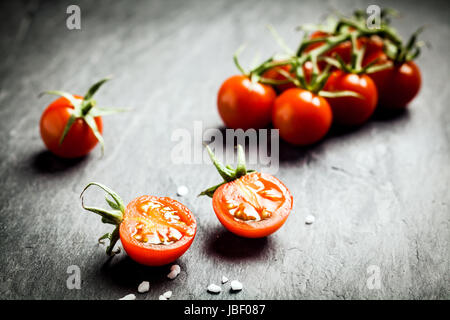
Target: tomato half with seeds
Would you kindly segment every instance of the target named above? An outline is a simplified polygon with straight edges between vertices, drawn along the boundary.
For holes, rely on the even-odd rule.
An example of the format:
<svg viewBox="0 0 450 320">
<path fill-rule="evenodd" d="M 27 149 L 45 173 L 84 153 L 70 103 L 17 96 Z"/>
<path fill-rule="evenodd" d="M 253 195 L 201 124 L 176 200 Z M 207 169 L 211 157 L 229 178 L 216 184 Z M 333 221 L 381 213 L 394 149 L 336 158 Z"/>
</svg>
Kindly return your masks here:
<svg viewBox="0 0 450 320">
<path fill-rule="evenodd" d="M 214 186 L 203 191 L 200 195 L 206 195 L 212 198 L 214 212 L 219 220 L 226 229 L 239 236 L 249 238 L 258 238 L 267 236 L 278 230 L 285 222 L 291 211 L 293 203 L 293 198 L 287 187 L 278 179 L 270 174 L 260 173 L 253 170 L 247 170 L 245 164 L 245 155 L 242 146 L 238 144 L 237 149 L 238 164 L 235 170 L 230 166 L 224 166 L 216 157 L 212 150 L 207 145 L 206 148 L 213 163 L 224 181 L 218 185 Z"/>
<path fill-rule="evenodd" d="M 324 88 L 327 91 L 351 91 L 357 93 L 360 97 L 350 96 L 327 98 L 333 113 L 333 120 L 337 123 L 342 125 L 355 126 L 363 124 L 368 120 L 375 110 L 378 99 L 377 89 L 373 81 L 368 75 L 348 73 L 338 70 L 332 73 L 327 82 Z"/>
<path fill-rule="evenodd" d="M 218 93 L 217 103 L 219 113 L 226 126 L 229 128 L 246 130 L 252 128 L 264 128 L 269 125 L 272 111 L 273 103 L 276 97 L 276 92 L 271 86 L 252 81 L 246 75 L 236 75 L 227 79 L 222 85 Z"/>
<path fill-rule="evenodd" d="M 151 266 L 161 266 L 174 261 L 186 252 L 195 238 L 197 226 L 195 217 L 188 208 L 179 202 L 171 198 L 146 195 L 139 197 L 130 202 L 125 208 L 121 199 L 116 193 L 104 185 L 94 182 L 87 185 L 82 194 L 82 200 L 85 190 L 93 185 L 100 187 L 113 199 L 106 198 L 112 210 L 101 209 L 93 207 L 87 207 L 82 203 L 84 209 L 102 215 L 102 222 L 112 224 L 116 226 L 113 232 L 102 236 L 99 240 L 109 239 L 110 243 L 106 251 L 108 255 L 112 255 L 114 246 L 119 238 L 126 253 L 135 261 L 141 264 Z"/>
<path fill-rule="evenodd" d="M 128 204 L 126 208 L 124 218 L 120 226 L 120 237 L 123 247 L 127 253 L 132 259 L 141 264 L 155 266 L 167 264 L 174 261 L 183 254 L 191 245 L 194 239 L 196 232 L 196 221 L 192 213 L 183 205 L 177 201 L 167 197 L 147 196 L 140 196 Z"/>
<path fill-rule="evenodd" d="M 285 222 L 292 208 L 292 197 L 289 191 L 280 180 L 271 175 L 257 172 L 253 172 L 221 186 L 214 193 L 212 202 L 214 211 L 217 217 L 224 227 L 231 232 L 237 235 L 248 238 L 258 238 L 267 236 L 278 230 Z"/>
<path fill-rule="evenodd" d="M 272 117 L 272 121 L 275 128 L 279 130 L 280 137 L 290 143 L 296 145 L 309 145 L 317 142 L 324 137 L 331 127 L 332 119 L 332 112 L 327 100 L 320 96 L 304 89 L 297 88 L 290 89 L 282 93 L 275 101 Z"/>
</svg>

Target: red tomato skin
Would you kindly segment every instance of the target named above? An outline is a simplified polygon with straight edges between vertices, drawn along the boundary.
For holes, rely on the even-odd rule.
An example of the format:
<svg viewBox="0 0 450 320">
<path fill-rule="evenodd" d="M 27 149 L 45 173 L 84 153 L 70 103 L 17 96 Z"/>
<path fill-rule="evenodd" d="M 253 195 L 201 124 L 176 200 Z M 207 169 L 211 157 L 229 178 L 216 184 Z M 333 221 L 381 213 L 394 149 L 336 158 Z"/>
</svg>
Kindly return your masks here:
<svg viewBox="0 0 450 320">
<path fill-rule="evenodd" d="M 384 45 L 382 39 L 376 36 L 369 37 L 361 37 L 357 39 L 357 44 L 358 48 L 362 48 L 362 46 L 365 46 L 364 58 L 362 64 L 363 66 L 367 65 L 370 60 L 368 57 L 372 56 L 376 53 L 382 53 Z M 324 54 L 327 56 L 332 57 L 336 54 L 342 58 L 345 63 L 351 63 L 352 46 L 350 41 L 346 41 L 336 46 Z M 311 34 L 309 38 L 312 39 L 321 38 L 330 36 L 329 34 L 321 31 L 316 31 Z M 306 52 L 310 51 L 322 45 L 324 42 L 320 42 L 309 45 L 307 48 Z M 324 61 L 319 62 L 319 66 L 322 70 L 326 65 Z"/>
<path fill-rule="evenodd" d="M 324 89 L 327 91 L 352 91 L 360 94 L 363 98 L 351 97 L 327 98 L 333 113 L 333 121 L 341 125 L 356 126 L 363 124 L 368 120 L 375 110 L 378 99 L 377 89 L 371 78 L 365 74 L 361 75 L 346 73 L 340 70 L 337 70 L 332 73 L 327 82 Z"/>
<path fill-rule="evenodd" d="M 265 237 L 273 233 L 283 226 L 291 211 L 293 203 L 293 197 L 288 189 L 280 180 L 273 176 L 265 173 L 254 172 L 238 179 L 243 180 L 250 178 L 247 176 L 256 174 L 260 175 L 274 183 L 282 190 L 286 200 L 273 216 L 267 219 L 258 221 L 240 221 L 234 218 L 223 205 L 223 198 L 227 196 L 232 198 L 234 185 L 233 181 L 219 187 L 215 192 L 213 196 L 213 208 L 217 217 L 223 226 L 229 231 L 239 236 L 247 238 L 260 238 Z"/>
<path fill-rule="evenodd" d="M 378 90 L 380 108 L 388 109 L 404 109 L 416 96 L 420 90 L 421 86 L 421 73 L 419 68 L 414 61 L 409 61 L 400 65 L 377 72 L 373 73 L 369 75 L 376 85 Z"/>
<path fill-rule="evenodd" d="M 191 222 L 195 229 L 193 236 L 184 235 L 181 239 L 174 243 L 165 245 L 147 245 L 145 247 L 131 235 L 125 222 L 120 225 L 120 238 L 123 247 L 129 257 L 140 264 L 150 266 L 160 266 L 165 265 L 174 261 L 184 254 L 189 248 L 193 242 L 197 231 L 197 224 L 194 216 L 187 207 L 177 201 L 167 197 L 161 198 L 153 196 L 142 196 L 135 199 L 126 206 L 124 216 L 136 215 L 136 205 L 146 199 L 154 199 L 167 201 L 176 206 L 183 215 Z"/>
<path fill-rule="evenodd" d="M 273 112 L 272 119 L 274 127 L 279 130 L 280 137 L 290 143 L 296 145 L 309 145 L 318 141 L 324 137 L 330 128 L 332 121 L 332 112 L 328 102 L 323 98 L 308 91 L 303 89 L 296 88 L 287 90 L 276 99 Z"/>
<path fill-rule="evenodd" d="M 246 130 L 252 128 L 258 129 L 267 127 L 270 123 L 272 109 L 276 94 L 275 90 L 271 86 L 263 84 L 251 82 L 249 78 L 243 75 L 236 75 L 227 79 L 222 85 L 218 93 L 217 101 L 219 114 L 227 127 L 229 128 Z"/>
<path fill-rule="evenodd" d="M 63 144 L 59 144 L 59 140 L 70 117 L 74 108 L 66 98 L 60 97 L 54 101 L 46 108 L 41 117 L 40 122 L 40 132 L 43 142 L 50 151 L 56 155 L 63 158 L 76 158 L 81 157 L 87 154 L 97 145 L 98 141 L 89 126 L 82 119 L 78 119 L 74 122 L 62 143 Z M 95 119 L 99 132 L 103 133 L 103 123 L 101 117 L 96 117 Z M 74 97 L 81 99 L 80 95 Z"/>
<path fill-rule="evenodd" d="M 350 41 L 346 41 L 339 44 L 325 53 L 326 56 L 332 57 L 337 54 L 342 58 L 344 62 L 349 63 L 351 60 L 351 53 L 352 49 Z M 311 39 L 323 38 L 330 36 L 328 33 L 321 31 L 315 31 L 308 37 Z M 309 45 L 305 51 L 308 52 L 323 45 L 323 42 L 318 42 Z M 322 69 L 326 66 L 326 62 L 320 61 L 318 65 Z"/>
<path fill-rule="evenodd" d="M 291 70 L 293 66 L 289 65 L 283 65 L 281 66 L 275 67 L 270 69 L 263 73 L 263 77 L 269 79 L 280 81 L 286 80 L 287 79 L 285 76 L 278 72 L 278 70 L 283 70 L 291 74 L 291 75 L 294 79 L 296 77 L 295 73 Z M 288 83 L 284 84 L 276 85 L 275 88 L 278 93 L 281 93 L 289 89 L 294 88 L 296 87 L 294 83 Z"/>
</svg>

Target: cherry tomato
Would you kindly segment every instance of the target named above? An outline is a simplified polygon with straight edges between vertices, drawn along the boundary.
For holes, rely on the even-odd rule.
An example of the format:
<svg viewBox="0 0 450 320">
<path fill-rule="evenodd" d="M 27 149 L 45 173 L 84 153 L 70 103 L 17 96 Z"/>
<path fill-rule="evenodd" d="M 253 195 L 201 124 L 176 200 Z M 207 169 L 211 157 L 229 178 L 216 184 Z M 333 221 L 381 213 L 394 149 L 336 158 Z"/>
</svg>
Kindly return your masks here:
<svg viewBox="0 0 450 320">
<path fill-rule="evenodd" d="M 350 41 L 346 41 L 339 44 L 328 51 L 327 51 L 325 55 L 331 57 L 335 56 L 336 54 L 340 56 L 344 62 L 349 63 L 351 59 L 352 46 Z M 323 38 L 330 36 L 328 33 L 321 31 L 315 31 L 308 37 L 311 39 Z M 305 51 L 308 52 L 324 44 L 324 42 L 318 42 L 309 45 Z M 326 66 L 326 62 L 320 60 L 319 66 L 322 70 Z"/>
<path fill-rule="evenodd" d="M 360 75 L 356 74 L 346 73 L 340 70 L 337 70 L 332 73 L 325 86 L 324 90 L 333 92 L 334 91 L 352 91 L 360 95 L 361 97 L 346 96 L 346 97 L 327 98 L 333 113 L 333 120 L 337 123 L 344 125 L 360 125 L 367 121 L 373 113 L 377 104 L 377 90 L 375 84 L 369 76 L 364 74 Z"/>
<path fill-rule="evenodd" d="M 330 128 L 332 121 L 332 111 L 326 99 L 306 90 L 297 88 L 291 89 L 284 92 L 276 99 L 272 117 L 272 121 L 275 128 L 279 129 L 280 136 L 289 143 L 297 145 L 307 145 L 315 143 L 324 137 Z"/>
<path fill-rule="evenodd" d="M 271 175 L 257 172 L 253 172 L 220 186 L 214 193 L 213 198 L 213 208 L 216 215 L 224 227 L 231 232 L 237 235 L 248 238 L 258 238 L 267 236 L 273 233 L 283 225 L 291 211 L 293 202 L 293 198 L 289 191 L 280 180 Z"/>
<path fill-rule="evenodd" d="M 263 128 L 269 125 L 274 101 L 276 97 L 275 91 L 271 86 L 251 81 L 247 76 L 241 75 L 236 75 L 227 79 L 222 85 L 218 93 L 218 97 L 217 101 L 219 114 L 227 127 L 235 129 Z"/>
<path fill-rule="evenodd" d="M 365 47 L 363 62 L 363 67 L 369 62 L 366 58 L 376 53 L 383 52 L 383 43 L 382 39 L 376 36 L 372 36 L 370 37 L 361 37 L 357 39 L 357 46 L 360 50 L 364 45 Z M 346 64 L 351 62 L 352 46 L 350 41 L 345 41 L 326 52 L 326 56 L 332 57 L 338 54 Z M 322 38 L 330 36 L 328 33 L 321 31 L 315 31 L 310 35 L 310 39 Z M 321 42 L 312 44 L 307 47 L 306 52 L 310 51 L 324 44 Z M 319 62 L 319 66 L 322 70 L 325 67 L 326 63 L 322 61 Z"/>
<path fill-rule="evenodd" d="M 280 69 L 290 73 L 293 78 L 296 78 L 296 74 L 291 65 L 281 65 L 283 66 L 278 66 L 270 69 L 266 71 L 263 75 L 264 78 L 280 81 L 288 79 L 284 75 L 279 72 Z M 306 61 L 303 66 L 303 72 L 307 83 L 310 81 L 312 73 L 313 66 L 311 61 Z M 274 86 L 276 90 L 279 94 L 291 88 L 296 88 L 296 86 L 293 82 Z"/>
<path fill-rule="evenodd" d="M 71 103 L 65 97 L 60 97 L 54 101 L 46 108 L 41 117 L 40 122 L 40 130 L 41 136 L 47 148 L 53 153 L 61 157 L 68 158 L 74 158 L 83 156 L 87 154 L 97 145 L 98 141 L 91 129 L 83 119 L 76 119 L 61 144 L 59 142 L 68 121 L 74 109 Z M 95 117 L 95 121 L 98 129 L 101 135 L 103 128 L 102 117 Z M 74 96 L 75 98 L 82 99 L 82 96 Z"/>
<path fill-rule="evenodd" d="M 81 193 L 82 205 L 84 209 L 102 216 L 102 222 L 115 225 L 114 232 L 103 235 L 99 240 L 109 239 L 110 243 L 105 252 L 109 255 L 114 255 L 113 249 L 116 243 L 120 239 L 123 247 L 131 259 L 141 264 L 152 266 L 158 266 L 167 264 L 175 260 L 185 253 L 192 243 L 196 234 L 197 223 L 194 216 L 187 207 L 177 201 L 167 197 L 159 197 L 148 195 L 141 196 L 133 200 L 125 208 L 121 198 L 113 191 L 107 187 L 97 182 L 90 182 Z M 96 207 L 89 207 L 84 205 L 84 192 L 93 185 L 102 189 L 108 194 L 106 200 L 113 211 Z"/>
<path fill-rule="evenodd" d="M 378 100 L 380 106 L 386 109 L 403 109 L 410 103 L 419 92 L 421 85 L 421 73 L 419 67 L 412 61 L 407 61 L 400 65 L 394 65 L 393 67 L 377 72 L 369 74 L 369 75 L 374 82 L 378 90 L 379 102 Z"/>
<path fill-rule="evenodd" d="M 274 80 L 279 81 L 283 81 L 288 79 L 284 76 L 284 75 L 279 72 L 279 70 L 283 70 L 291 74 L 291 75 L 294 79 L 296 77 L 295 73 L 292 69 L 292 65 L 284 65 L 280 66 L 274 67 L 264 72 L 262 76 L 265 78 Z M 288 89 L 296 87 L 294 83 L 290 82 L 289 83 L 277 85 L 275 87 L 276 91 L 280 93 Z"/>
<path fill-rule="evenodd" d="M 120 226 L 120 238 L 124 249 L 132 259 L 141 264 L 152 266 L 164 265 L 174 261 L 186 252 L 193 242 L 196 232 L 196 221 L 189 209 L 177 201 L 167 197 L 158 197 L 145 195 L 137 198 L 128 204 L 125 210 L 124 218 Z"/>
</svg>

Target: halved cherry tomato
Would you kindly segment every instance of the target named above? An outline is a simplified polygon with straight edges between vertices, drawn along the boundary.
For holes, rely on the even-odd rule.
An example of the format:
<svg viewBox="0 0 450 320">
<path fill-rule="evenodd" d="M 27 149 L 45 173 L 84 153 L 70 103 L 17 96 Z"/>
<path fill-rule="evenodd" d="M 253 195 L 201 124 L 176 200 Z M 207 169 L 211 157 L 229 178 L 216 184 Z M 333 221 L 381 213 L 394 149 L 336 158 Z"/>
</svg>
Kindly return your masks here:
<svg viewBox="0 0 450 320">
<path fill-rule="evenodd" d="M 271 175 L 254 171 L 247 171 L 245 164 L 245 159 L 244 152 L 241 145 L 238 145 L 238 164 L 235 170 L 229 166 L 225 166 L 217 160 L 211 149 L 207 146 L 208 152 L 215 166 L 224 180 L 221 184 L 203 191 L 200 195 L 209 195 L 212 199 L 214 212 L 224 227 L 231 232 L 242 237 L 251 238 L 258 238 L 267 236 L 273 233 L 283 225 L 291 211 L 293 203 L 293 199 L 291 194 L 285 185 L 275 177 Z"/>
<path fill-rule="evenodd" d="M 84 120 L 80 118 L 75 120 L 61 144 L 60 140 L 65 128 L 75 107 L 65 97 L 60 97 L 51 103 L 42 114 L 40 122 L 40 130 L 41 136 L 47 148 L 53 153 L 61 157 L 68 158 L 74 158 L 83 156 L 89 153 L 97 144 L 98 140 L 91 129 Z M 95 117 L 95 121 L 97 125 L 98 130 L 102 135 L 103 129 L 102 117 Z M 82 97 L 75 95 L 74 98 L 82 100 Z"/>
<path fill-rule="evenodd" d="M 369 76 L 364 74 L 358 75 L 359 74 L 346 73 L 340 70 L 337 70 L 332 73 L 327 82 L 324 89 L 327 91 L 352 91 L 360 95 L 360 97 L 347 96 L 341 97 L 327 98 L 333 113 L 333 120 L 337 123 L 344 125 L 360 125 L 367 121 L 373 113 L 377 104 L 377 89 L 373 81 Z"/>
<path fill-rule="evenodd" d="M 218 93 L 217 101 L 219 114 L 227 127 L 235 129 L 263 128 L 269 125 L 274 101 L 276 97 L 275 90 L 269 85 L 262 84 L 257 82 L 252 82 L 247 76 L 241 75 L 236 75 L 227 79 L 222 85 Z"/>
<path fill-rule="evenodd" d="M 279 130 L 280 136 L 289 143 L 297 145 L 307 145 L 315 143 L 324 137 L 329 130 L 332 122 L 332 111 L 326 99 L 311 92 L 303 89 L 296 88 L 290 89 L 284 92 L 276 99 L 272 116 L 272 121 L 275 128 Z"/>
<path fill-rule="evenodd" d="M 421 85 L 421 73 L 419 68 L 414 61 L 407 61 L 397 66 L 395 63 L 393 67 L 369 74 L 370 77 L 374 82 L 378 90 L 378 104 L 385 109 L 402 109 L 407 107 L 408 103 L 410 103 L 419 92 Z M 383 54 L 377 55 L 370 57 L 373 59 L 380 57 L 380 61 L 386 61 L 387 57 Z"/>
<path fill-rule="evenodd" d="M 141 264 L 155 266 L 167 264 L 174 261 L 183 254 L 191 245 L 194 239 L 196 232 L 196 221 L 189 209 L 177 201 L 167 197 L 141 196 L 129 203 L 126 208 L 123 221 L 120 226 L 120 239 L 125 250 L 132 259 Z"/>
<path fill-rule="evenodd" d="M 102 215 L 102 222 L 115 225 L 114 231 L 103 236 L 99 240 L 109 239 L 110 243 L 106 251 L 108 255 L 114 255 L 113 248 L 119 237 L 126 252 L 133 260 L 141 264 L 152 266 L 158 266 L 167 264 L 175 260 L 185 253 L 192 243 L 196 234 L 197 223 L 194 216 L 187 207 L 177 201 L 167 197 L 159 197 L 147 195 L 139 197 L 130 202 L 125 208 L 121 199 L 114 191 L 101 184 L 93 182 L 86 186 L 81 195 L 83 209 Z M 85 206 L 83 202 L 83 194 L 92 184 L 101 188 L 113 199 L 106 199 L 112 210 L 103 209 Z"/>
<path fill-rule="evenodd" d="M 252 238 L 258 238 L 268 236 L 280 228 L 286 220 L 292 208 L 292 197 L 289 191 L 280 180 L 271 175 L 257 172 L 252 172 L 238 179 L 223 185 L 216 190 L 213 196 L 213 208 L 216 215 L 223 226 L 231 232 L 243 237 Z"/>
</svg>

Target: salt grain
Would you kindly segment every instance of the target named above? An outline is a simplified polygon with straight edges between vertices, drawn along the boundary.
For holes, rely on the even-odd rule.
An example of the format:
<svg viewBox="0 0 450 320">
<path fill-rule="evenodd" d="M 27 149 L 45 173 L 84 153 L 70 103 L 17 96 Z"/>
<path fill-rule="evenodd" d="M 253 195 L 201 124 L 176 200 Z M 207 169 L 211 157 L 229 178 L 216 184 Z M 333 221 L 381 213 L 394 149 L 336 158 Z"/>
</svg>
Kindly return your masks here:
<svg viewBox="0 0 450 320">
<path fill-rule="evenodd" d="M 307 217 L 306 215 L 305 222 L 307 224 L 311 224 L 315 222 L 315 217 L 312 215 L 308 215 Z"/>
<path fill-rule="evenodd" d="M 227 277 L 223 276 L 222 277 L 222 284 L 223 284 L 229 281 L 229 279 Z"/>
<path fill-rule="evenodd" d="M 172 295 L 172 291 L 168 291 L 163 294 L 163 295 L 166 299 L 170 299 Z"/>
<path fill-rule="evenodd" d="M 189 193 L 189 189 L 186 186 L 182 185 L 177 188 L 177 192 L 178 196 L 185 196 Z"/>
<path fill-rule="evenodd" d="M 220 293 L 222 289 L 218 285 L 214 284 L 210 284 L 207 288 L 208 291 L 212 293 Z"/>
<path fill-rule="evenodd" d="M 138 287 L 138 291 L 139 293 L 143 293 L 148 292 L 150 287 L 150 283 L 147 281 L 143 281 Z"/>
<path fill-rule="evenodd" d="M 181 269 L 179 265 L 177 264 L 175 264 L 171 266 L 170 270 L 173 271 L 177 271 L 175 272 L 180 273 Z"/>
<path fill-rule="evenodd" d="M 176 278 L 179 273 L 180 272 L 175 271 L 177 270 L 173 270 L 167 275 L 167 279 L 168 278 L 172 280 Z"/>
<path fill-rule="evenodd" d="M 119 299 L 120 300 L 135 300 L 136 298 L 137 297 L 133 294 L 129 294 Z"/>
<path fill-rule="evenodd" d="M 232 282 L 231 280 L 231 289 L 234 291 L 239 291 L 243 289 L 243 287 L 242 283 L 237 280 L 233 280 Z"/>
</svg>

